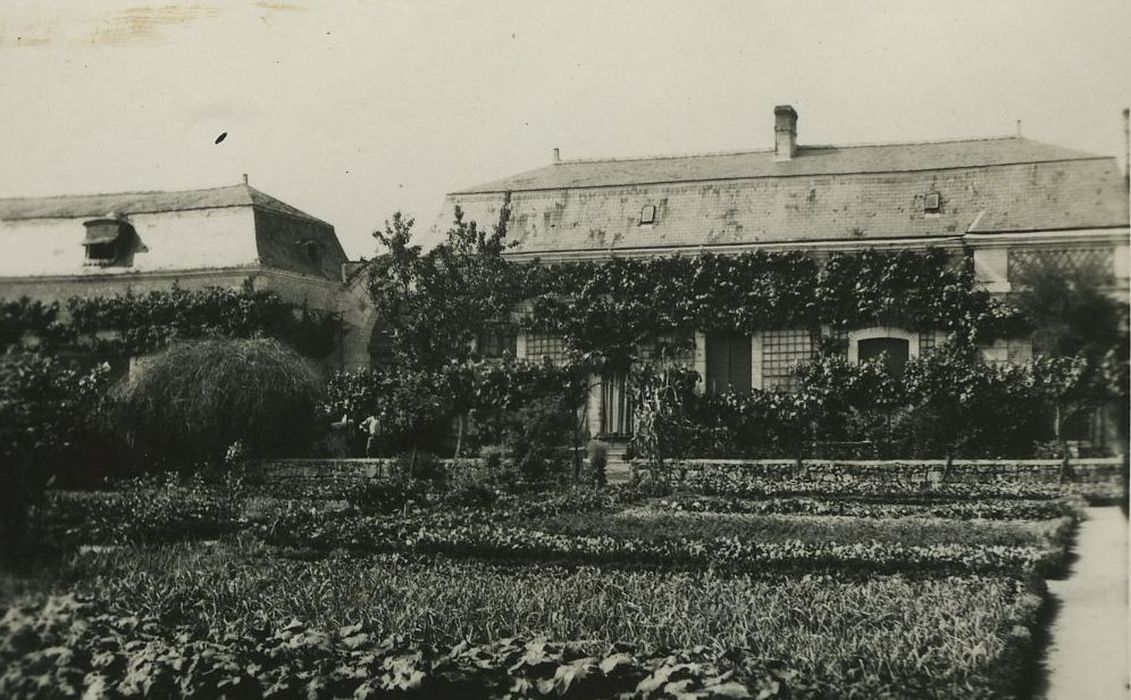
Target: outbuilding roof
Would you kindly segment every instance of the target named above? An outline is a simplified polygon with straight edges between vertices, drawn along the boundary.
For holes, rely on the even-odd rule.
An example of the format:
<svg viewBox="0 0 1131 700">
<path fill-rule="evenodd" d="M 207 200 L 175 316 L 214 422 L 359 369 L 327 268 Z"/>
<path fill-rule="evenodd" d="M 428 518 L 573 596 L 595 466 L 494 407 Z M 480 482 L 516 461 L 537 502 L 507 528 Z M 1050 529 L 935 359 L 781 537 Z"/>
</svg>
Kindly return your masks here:
<svg viewBox="0 0 1131 700">
<path fill-rule="evenodd" d="M 14 221 L 18 220 L 92 217 L 103 216 L 111 212 L 122 215 L 239 207 L 253 207 L 321 223 L 325 222 L 256 189 L 245 183 L 225 187 L 167 192 L 159 191 L 15 198 L 0 198 L 0 220 Z"/>
<path fill-rule="evenodd" d="M 0 278 L 67 276 L 100 276 L 244 268 L 268 268 L 334 280 L 340 279 L 340 265 L 348 259 L 331 225 L 243 183 L 234 186 L 174 192 L 141 192 L 0 199 L 0 236 L 7 252 L 0 257 Z M 91 258 L 90 245 L 118 241 L 124 226 L 129 232 L 111 260 Z M 103 231 L 97 224 L 111 222 Z"/>
</svg>

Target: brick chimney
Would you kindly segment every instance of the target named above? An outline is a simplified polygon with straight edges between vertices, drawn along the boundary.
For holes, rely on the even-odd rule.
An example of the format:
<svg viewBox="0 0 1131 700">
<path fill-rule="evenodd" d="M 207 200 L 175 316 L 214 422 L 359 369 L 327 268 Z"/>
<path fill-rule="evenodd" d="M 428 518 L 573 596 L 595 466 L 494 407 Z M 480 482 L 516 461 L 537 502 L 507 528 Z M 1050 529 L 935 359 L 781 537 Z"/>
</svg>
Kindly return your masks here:
<svg viewBox="0 0 1131 700">
<path fill-rule="evenodd" d="M 774 108 L 775 122 L 775 161 L 790 161 L 797 153 L 797 113 L 791 105 L 779 105 Z"/>
</svg>

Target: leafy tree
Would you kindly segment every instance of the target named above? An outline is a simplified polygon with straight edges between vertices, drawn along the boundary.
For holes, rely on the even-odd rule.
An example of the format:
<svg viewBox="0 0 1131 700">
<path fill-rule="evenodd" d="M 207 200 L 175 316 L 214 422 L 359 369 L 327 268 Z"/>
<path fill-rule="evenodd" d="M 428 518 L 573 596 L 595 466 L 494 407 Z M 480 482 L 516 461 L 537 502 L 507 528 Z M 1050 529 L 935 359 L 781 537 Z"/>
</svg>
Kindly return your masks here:
<svg viewBox="0 0 1131 700">
<path fill-rule="evenodd" d="M 1067 447 L 1063 434 L 1063 426 L 1071 416 L 1080 415 L 1114 398 L 1119 407 L 1120 417 L 1118 426 L 1125 453 L 1128 439 L 1127 391 L 1128 333 L 1128 304 L 1107 291 L 1115 281 L 1109 271 L 1099 262 L 1067 267 L 1051 256 L 1036 256 L 1021 268 L 1016 280 L 1019 291 L 1009 299 L 1028 324 L 1035 352 L 1047 358 L 1033 364 L 1034 378 L 1039 391 L 1054 405 L 1055 432 L 1067 466 Z"/>
<path fill-rule="evenodd" d="M 1035 358 L 1027 368 L 1031 377 L 1031 384 L 1038 395 L 1049 401 L 1054 408 L 1054 436 L 1058 444 L 1062 459 L 1062 479 L 1068 478 L 1069 452 L 1063 426 L 1074 417 L 1092 410 L 1114 395 L 1116 387 L 1109 384 L 1102 370 L 1082 355 L 1064 357 L 1044 356 Z"/>
<path fill-rule="evenodd" d="M 577 411 L 588 391 L 585 373 L 577 368 L 507 358 L 500 362 L 481 360 L 446 364 L 432 371 L 402 367 L 339 373 L 330 378 L 322 411 L 325 417 L 376 415 L 388 450 L 412 450 L 444 441 L 452 416 L 468 415 L 471 429 L 457 436 L 457 453 L 487 444 L 508 444 L 517 459 L 529 452 L 538 454 L 527 461 L 531 474 L 540 471 L 551 453 L 565 445 L 580 444 L 581 434 Z"/>
<path fill-rule="evenodd" d="M 870 438 L 887 437 L 890 432 L 892 414 L 903 400 L 902 377 L 895 377 L 880 358 L 854 364 L 839 353 L 822 352 L 812 361 L 798 368 L 799 387 L 797 392 L 803 399 L 795 403 L 794 410 L 800 411 L 799 420 L 808 420 L 813 438 L 825 440 L 842 440 L 860 436 L 849 434 L 856 428 L 855 433 L 865 432 Z"/>
<path fill-rule="evenodd" d="M 1037 257 L 1021 268 L 1016 280 L 1019 291 L 1011 296 L 1010 301 L 1028 323 L 1035 350 L 1040 354 L 1057 357 L 1082 356 L 1096 361 L 1110 350 L 1125 342 L 1127 331 L 1127 304 L 1115 298 L 1105 290 L 1113 281 L 1105 270 L 1097 265 L 1083 265 L 1067 268 L 1050 257 Z"/>
<path fill-rule="evenodd" d="M 369 289 L 381 323 L 386 325 L 394 334 L 394 351 L 402 365 L 424 369 L 436 369 L 452 361 L 462 361 L 470 358 L 472 341 L 487 322 L 510 313 L 521 287 L 521 272 L 501 255 L 506 248 L 506 229 L 509 211 L 509 196 L 501 208 L 497 223 L 489 233 L 472 221 L 465 221 L 462 210 L 457 207 L 445 242 L 427 253 L 411 243 L 414 221 L 397 214 L 375 236 L 386 251 L 371 265 Z"/>
<path fill-rule="evenodd" d="M 921 428 L 930 432 L 929 438 L 945 452 L 947 471 L 951 466 L 956 452 L 964 438 L 970 434 L 975 418 L 974 406 L 988 381 L 989 369 L 982 359 L 976 346 L 960 342 L 948 342 L 931 353 L 908 364 L 905 373 L 906 388 L 912 409 L 927 414 L 928 419 L 920 424 Z"/>
</svg>

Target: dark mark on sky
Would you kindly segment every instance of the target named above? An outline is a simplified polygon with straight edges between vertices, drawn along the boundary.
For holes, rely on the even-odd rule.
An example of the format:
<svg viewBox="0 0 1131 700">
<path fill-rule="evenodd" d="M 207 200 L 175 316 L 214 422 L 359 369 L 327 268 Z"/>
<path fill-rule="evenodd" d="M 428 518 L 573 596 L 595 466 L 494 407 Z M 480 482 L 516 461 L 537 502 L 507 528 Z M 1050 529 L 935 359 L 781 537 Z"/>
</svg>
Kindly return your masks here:
<svg viewBox="0 0 1131 700">
<path fill-rule="evenodd" d="M 215 140 L 214 144 L 219 144 L 223 141 L 224 141 L 227 135 L 227 132 L 222 132 Z"/>
</svg>

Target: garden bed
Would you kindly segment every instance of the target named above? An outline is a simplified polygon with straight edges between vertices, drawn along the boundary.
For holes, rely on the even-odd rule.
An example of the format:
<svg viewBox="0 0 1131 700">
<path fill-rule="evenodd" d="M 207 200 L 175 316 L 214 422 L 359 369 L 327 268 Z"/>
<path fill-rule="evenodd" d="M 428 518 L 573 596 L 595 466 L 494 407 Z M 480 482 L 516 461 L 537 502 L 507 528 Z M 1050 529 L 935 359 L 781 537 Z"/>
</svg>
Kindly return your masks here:
<svg viewBox="0 0 1131 700">
<path fill-rule="evenodd" d="M 494 695 L 519 684 L 517 697 L 536 696 L 547 687 L 578 698 L 629 692 L 631 697 L 674 697 L 683 691 L 715 689 L 712 696 L 743 697 L 730 681 L 764 697 L 923 696 L 979 697 L 1011 692 L 1022 681 L 1018 673 L 1041 602 L 1024 581 L 1009 577 L 875 578 L 724 576 L 716 572 L 612 571 L 601 568 L 512 567 L 437 558 L 335 555 L 317 562 L 296 562 L 256 548 L 178 545 L 91 555 L 82 565 L 81 603 L 57 599 L 15 610 L 4 620 L 9 635 L 43 651 L 20 654 L 7 647 L 1 654 L 12 678 L 42 672 L 78 688 L 96 681 L 119 695 L 136 688 L 199 693 L 227 687 L 252 697 L 270 688 L 284 695 L 343 696 L 373 682 L 372 691 L 468 692 L 471 696 Z M 63 658 L 49 649 L 65 641 L 70 649 Z M 74 638 L 75 620 L 89 624 Z M 535 640 L 546 638 L 568 640 L 554 645 Z M 19 690 L 12 680 L 0 690 Z"/>
<path fill-rule="evenodd" d="M 8 643 L 0 644 L 0 696 L 101 693 L 105 696 L 188 694 L 291 697 L 392 696 L 534 697 L 546 692 L 569 697 L 815 697 L 1003 697 L 1021 693 L 1031 668 L 1044 598 L 1043 578 L 1061 572 L 1082 501 L 1068 487 L 957 484 L 930 491 L 860 486 L 850 495 L 809 484 L 807 495 L 764 494 L 765 481 L 728 495 L 709 495 L 732 481 L 707 481 L 702 491 L 654 494 L 634 487 L 518 492 L 397 482 L 332 480 L 310 491 L 294 482 L 266 483 L 185 481 L 136 481 L 117 491 L 54 494 L 50 511 L 67 546 L 91 545 L 62 564 L 58 575 L 37 588 L 25 586 L 3 622 Z"/>
</svg>

